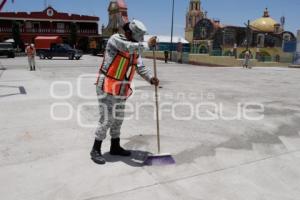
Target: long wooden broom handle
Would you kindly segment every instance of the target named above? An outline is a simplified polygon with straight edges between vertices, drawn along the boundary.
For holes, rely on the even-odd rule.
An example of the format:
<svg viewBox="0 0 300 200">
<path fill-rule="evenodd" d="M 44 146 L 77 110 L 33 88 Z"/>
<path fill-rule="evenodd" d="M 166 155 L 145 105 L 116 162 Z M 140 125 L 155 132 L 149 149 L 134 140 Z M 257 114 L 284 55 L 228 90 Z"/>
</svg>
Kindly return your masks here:
<svg viewBox="0 0 300 200">
<path fill-rule="evenodd" d="M 159 107 L 158 90 L 158 86 L 155 86 L 155 95 L 156 111 L 156 116 L 157 132 L 157 140 L 158 154 L 160 154 L 160 129 L 159 118 L 160 120 L 159 111 Z M 153 55 L 154 71 L 154 77 L 157 78 L 157 70 L 156 59 L 156 55 L 155 50 L 156 52 L 156 47 L 154 47 L 153 50 Z"/>
</svg>

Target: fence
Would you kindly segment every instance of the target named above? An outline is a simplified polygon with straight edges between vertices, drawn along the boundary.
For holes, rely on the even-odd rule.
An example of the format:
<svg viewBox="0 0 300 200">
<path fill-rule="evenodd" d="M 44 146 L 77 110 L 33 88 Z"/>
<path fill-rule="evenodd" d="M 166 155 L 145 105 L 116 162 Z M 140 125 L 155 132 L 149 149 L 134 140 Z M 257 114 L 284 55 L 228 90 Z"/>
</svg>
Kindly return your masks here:
<svg viewBox="0 0 300 200">
<path fill-rule="evenodd" d="M 28 29 L 24 28 L 20 28 L 20 32 L 23 33 L 70 33 L 70 29 L 52 29 L 34 28 Z M 98 31 L 95 29 L 79 29 L 77 32 L 81 34 L 97 34 Z M 0 32 L 5 33 L 12 33 L 12 28 L 6 28 L 0 27 Z"/>
</svg>

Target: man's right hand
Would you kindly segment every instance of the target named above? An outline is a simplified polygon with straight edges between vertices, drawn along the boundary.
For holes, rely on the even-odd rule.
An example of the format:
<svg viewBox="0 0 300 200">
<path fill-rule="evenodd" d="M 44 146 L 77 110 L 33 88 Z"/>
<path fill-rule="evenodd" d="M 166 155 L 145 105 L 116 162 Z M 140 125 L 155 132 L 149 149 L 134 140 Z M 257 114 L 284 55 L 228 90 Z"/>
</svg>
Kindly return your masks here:
<svg viewBox="0 0 300 200">
<path fill-rule="evenodd" d="M 148 44 L 149 48 L 155 47 L 157 44 L 157 38 L 158 37 L 154 36 L 152 37 L 148 40 Z"/>
</svg>

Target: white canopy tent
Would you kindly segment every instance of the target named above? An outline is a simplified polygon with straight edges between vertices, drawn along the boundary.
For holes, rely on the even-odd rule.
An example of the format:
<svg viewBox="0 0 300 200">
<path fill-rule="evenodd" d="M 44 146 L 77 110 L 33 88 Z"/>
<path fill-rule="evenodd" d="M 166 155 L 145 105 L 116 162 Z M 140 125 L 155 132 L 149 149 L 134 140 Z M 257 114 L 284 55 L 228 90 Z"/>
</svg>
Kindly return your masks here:
<svg viewBox="0 0 300 200">
<path fill-rule="evenodd" d="M 11 43 L 15 43 L 14 39 L 8 39 L 3 42 Z"/>
<path fill-rule="evenodd" d="M 170 36 L 158 35 L 157 34 L 158 42 L 159 43 L 171 43 L 171 38 Z M 173 41 L 173 44 L 181 43 L 184 44 L 189 44 L 189 42 L 182 37 L 178 36 L 173 36 L 172 43 Z M 144 38 L 143 47 L 144 45 L 145 49 L 149 49 L 147 42 L 151 37 L 152 37 L 156 35 L 145 35 Z"/>
</svg>

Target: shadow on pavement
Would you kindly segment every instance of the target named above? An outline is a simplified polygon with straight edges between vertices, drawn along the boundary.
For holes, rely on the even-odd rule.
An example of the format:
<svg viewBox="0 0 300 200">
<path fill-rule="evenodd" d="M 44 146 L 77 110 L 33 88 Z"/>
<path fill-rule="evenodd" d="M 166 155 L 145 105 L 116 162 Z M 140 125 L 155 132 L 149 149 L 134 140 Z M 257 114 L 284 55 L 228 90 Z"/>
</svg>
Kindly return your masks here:
<svg viewBox="0 0 300 200">
<path fill-rule="evenodd" d="M 104 154 L 103 155 L 107 162 L 110 163 L 118 162 L 122 162 L 130 166 L 135 167 L 143 167 L 144 165 L 143 163 L 146 159 L 149 154 L 151 154 L 150 152 L 134 150 L 135 151 L 131 151 L 132 155 L 129 157 L 113 156 L 108 153 L 108 152 Z"/>
<path fill-rule="evenodd" d="M 0 85 L 0 89 L 2 88 L 6 89 L 4 88 L 8 89 L 6 88 L 11 89 L 15 89 L 19 91 L 15 93 L 14 92 L 12 93 L 4 94 L 0 93 L 0 98 L 5 97 L 7 97 L 17 95 L 25 95 L 27 94 L 26 89 L 22 86 L 12 86 L 4 85 Z"/>
</svg>

